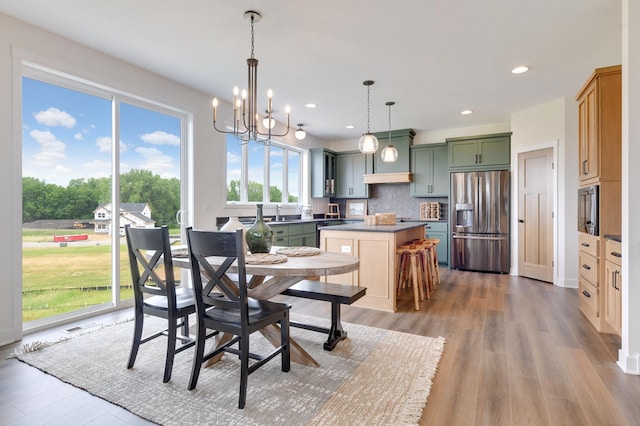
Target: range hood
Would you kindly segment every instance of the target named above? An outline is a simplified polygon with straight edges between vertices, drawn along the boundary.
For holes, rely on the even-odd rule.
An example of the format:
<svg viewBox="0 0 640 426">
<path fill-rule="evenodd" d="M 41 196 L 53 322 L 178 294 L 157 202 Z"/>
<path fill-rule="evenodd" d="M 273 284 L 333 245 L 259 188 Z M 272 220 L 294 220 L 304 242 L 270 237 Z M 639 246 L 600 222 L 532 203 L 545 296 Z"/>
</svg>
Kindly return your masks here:
<svg viewBox="0 0 640 426">
<path fill-rule="evenodd" d="M 399 172 L 395 173 L 385 173 L 363 174 L 363 183 L 368 184 L 397 183 L 407 183 L 411 182 L 412 177 L 410 172 Z"/>
</svg>

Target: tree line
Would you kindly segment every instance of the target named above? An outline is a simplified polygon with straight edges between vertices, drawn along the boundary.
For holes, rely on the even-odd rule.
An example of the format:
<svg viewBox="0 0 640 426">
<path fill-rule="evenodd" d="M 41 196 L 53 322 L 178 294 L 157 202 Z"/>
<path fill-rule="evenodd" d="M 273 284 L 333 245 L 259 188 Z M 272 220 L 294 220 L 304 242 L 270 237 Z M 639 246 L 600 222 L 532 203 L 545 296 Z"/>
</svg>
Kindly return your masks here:
<svg viewBox="0 0 640 426">
<path fill-rule="evenodd" d="M 76 220 L 89 220 L 94 218 L 93 212 L 100 204 L 111 203 L 111 178 L 72 179 L 67 187 L 51 184 L 33 177 L 23 177 L 22 182 L 23 212 L 23 224 L 39 220 L 71 219 Z M 120 203 L 149 203 L 152 213 L 152 219 L 159 225 L 177 226 L 175 215 L 180 208 L 180 181 L 176 178 L 165 179 L 147 170 L 133 169 L 127 173 L 120 175 Z"/>
</svg>

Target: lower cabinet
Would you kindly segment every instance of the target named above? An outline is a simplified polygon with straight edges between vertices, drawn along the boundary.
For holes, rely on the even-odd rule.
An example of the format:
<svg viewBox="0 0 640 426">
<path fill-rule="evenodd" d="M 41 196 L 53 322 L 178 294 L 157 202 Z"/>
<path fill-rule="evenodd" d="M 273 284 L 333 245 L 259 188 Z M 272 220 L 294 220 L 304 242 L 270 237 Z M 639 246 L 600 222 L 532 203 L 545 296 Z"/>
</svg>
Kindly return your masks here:
<svg viewBox="0 0 640 426">
<path fill-rule="evenodd" d="M 440 240 L 440 242 L 436 247 L 436 251 L 438 258 L 438 262 L 441 264 L 448 264 L 449 258 L 449 241 L 448 222 L 427 222 L 426 229 L 426 238 L 436 238 Z"/>
<path fill-rule="evenodd" d="M 290 247 L 297 246 L 303 246 L 316 247 L 316 224 L 314 223 L 303 223 L 283 224 L 271 225 L 274 235 L 273 245 Z"/>
<path fill-rule="evenodd" d="M 621 267 L 621 244 L 615 241 L 607 240 L 605 244 L 606 249 L 605 260 L 605 293 L 606 301 L 604 313 L 604 318 L 617 334 L 621 335 L 621 288 L 622 284 Z"/>
</svg>

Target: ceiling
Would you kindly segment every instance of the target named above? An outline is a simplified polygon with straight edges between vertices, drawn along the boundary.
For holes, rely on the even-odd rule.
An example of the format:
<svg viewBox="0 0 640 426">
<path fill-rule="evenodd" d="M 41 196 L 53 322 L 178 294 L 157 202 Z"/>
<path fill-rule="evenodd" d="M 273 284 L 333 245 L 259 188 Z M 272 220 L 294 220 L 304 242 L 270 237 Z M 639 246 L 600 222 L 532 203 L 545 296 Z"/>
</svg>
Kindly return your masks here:
<svg viewBox="0 0 640 426">
<path fill-rule="evenodd" d="M 563 96 L 573 97 L 594 68 L 621 63 L 621 0 L 397 0 L 250 1 L 244 0 L 114 0 L 104 1 L 68 0 L 0 0 L 0 11 L 222 99 L 231 100 L 233 86 L 246 86 L 247 76 L 246 58 L 250 57 L 250 22 L 243 17 L 245 10 L 257 10 L 263 17 L 255 26 L 255 57 L 259 60 L 258 87 L 266 110 L 266 89 L 273 88 L 275 112 L 282 114 L 286 103 L 292 107 L 292 124 L 304 122 L 307 132 L 324 140 L 356 139 L 367 130 L 367 90 L 362 81 L 372 79 L 370 128 L 372 132 L 388 130 L 387 101 L 396 101 L 391 117 L 393 129 L 412 128 L 419 132 L 509 122 L 510 114 Z M 520 75 L 510 73 L 516 65 L 529 65 L 531 71 Z M 313 110 L 304 107 L 309 101 L 319 105 Z M 463 109 L 472 109 L 472 115 L 460 115 Z"/>
</svg>

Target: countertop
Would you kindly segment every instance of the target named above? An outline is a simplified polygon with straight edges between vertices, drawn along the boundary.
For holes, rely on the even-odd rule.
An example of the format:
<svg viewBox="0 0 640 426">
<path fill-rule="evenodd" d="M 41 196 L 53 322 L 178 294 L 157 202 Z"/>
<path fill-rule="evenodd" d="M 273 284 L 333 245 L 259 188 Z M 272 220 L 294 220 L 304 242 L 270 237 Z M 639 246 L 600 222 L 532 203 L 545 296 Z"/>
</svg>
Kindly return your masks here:
<svg viewBox="0 0 640 426">
<path fill-rule="evenodd" d="M 604 238 L 607 239 L 621 243 L 622 242 L 622 238 L 621 235 L 611 234 L 606 234 L 605 233 Z"/>
<path fill-rule="evenodd" d="M 357 223 L 349 223 L 332 226 L 325 226 L 321 228 L 321 231 L 329 230 L 334 231 L 361 232 L 379 232 L 394 233 L 418 227 L 424 227 L 426 223 L 424 222 L 401 222 L 394 225 L 366 225 L 362 222 Z"/>
</svg>

